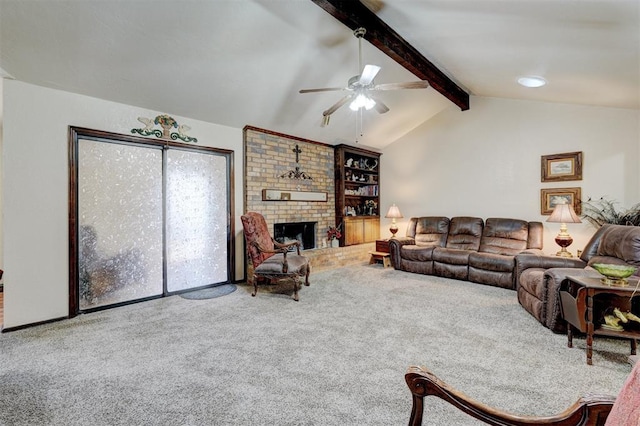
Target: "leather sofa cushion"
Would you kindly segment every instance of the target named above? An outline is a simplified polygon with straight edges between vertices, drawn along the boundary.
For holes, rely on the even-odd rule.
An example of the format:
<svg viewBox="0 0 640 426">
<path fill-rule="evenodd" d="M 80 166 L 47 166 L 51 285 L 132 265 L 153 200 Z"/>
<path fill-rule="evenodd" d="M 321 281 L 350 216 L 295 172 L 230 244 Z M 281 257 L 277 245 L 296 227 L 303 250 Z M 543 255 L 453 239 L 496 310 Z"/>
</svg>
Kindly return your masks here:
<svg viewBox="0 0 640 426">
<path fill-rule="evenodd" d="M 434 261 L 454 265 L 467 265 L 469 257 L 472 252 L 468 250 L 461 250 L 455 249 L 438 247 L 434 249 L 432 257 Z"/>
<path fill-rule="evenodd" d="M 469 256 L 469 266 L 482 270 L 498 272 L 513 272 L 514 268 L 514 256 L 510 256 L 491 253 L 471 252 Z"/>
<path fill-rule="evenodd" d="M 604 234 L 610 227 L 618 225 L 605 224 L 600 227 L 587 243 L 584 248 L 580 257 L 586 264 L 591 258 L 597 254 L 598 248 L 602 234 Z"/>
<path fill-rule="evenodd" d="M 532 221 L 528 223 L 528 232 L 527 249 L 535 249 L 542 250 L 543 246 L 544 232 L 543 224 L 540 222 Z"/>
<path fill-rule="evenodd" d="M 405 260 L 414 261 L 432 261 L 432 254 L 436 246 L 414 245 L 408 245 L 400 247 L 401 258 Z"/>
<path fill-rule="evenodd" d="M 544 325 L 546 321 L 546 304 L 544 301 L 537 298 L 533 295 L 527 292 L 524 288 L 520 287 L 517 291 L 518 300 L 521 306 L 542 324 Z"/>
<path fill-rule="evenodd" d="M 425 217 L 411 218 L 407 230 L 407 236 L 415 239 L 416 244 L 420 244 L 444 247 L 447 239 L 450 219 L 446 217 L 429 216 L 431 217 Z"/>
<path fill-rule="evenodd" d="M 437 262 L 434 261 L 433 266 L 433 272 L 438 276 L 455 279 L 462 280 L 468 280 L 468 267 L 466 264 L 460 265 L 456 265 Z"/>
<path fill-rule="evenodd" d="M 609 227 L 602 235 L 597 251 L 597 256 L 609 256 L 620 259 L 631 265 L 640 266 L 640 227 L 630 226 L 616 226 L 614 227 Z"/>
<path fill-rule="evenodd" d="M 534 297 L 541 301 L 546 301 L 546 288 L 543 282 L 545 268 L 530 268 L 523 272 L 520 277 L 518 282 L 518 286 Z"/>
<path fill-rule="evenodd" d="M 432 275 L 434 270 L 433 266 L 435 264 L 431 261 L 414 261 L 403 259 L 401 261 L 400 269 L 409 272 Z"/>
<path fill-rule="evenodd" d="M 510 289 L 514 289 L 513 280 L 513 272 L 502 272 L 483 270 L 469 265 L 468 270 L 468 279 L 473 282 L 495 286 Z"/>
<path fill-rule="evenodd" d="M 528 222 L 516 219 L 490 218 L 486 220 L 479 250 L 481 252 L 514 256 L 527 248 L 528 234 Z"/>
<path fill-rule="evenodd" d="M 472 217 L 455 217 L 450 220 L 449 233 L 447 238 L 446 247 L 448 248 L 466 250 L 473 250 L 477 251 L 479 249 L 484 223 L 483 219 Z"/>
</svg>

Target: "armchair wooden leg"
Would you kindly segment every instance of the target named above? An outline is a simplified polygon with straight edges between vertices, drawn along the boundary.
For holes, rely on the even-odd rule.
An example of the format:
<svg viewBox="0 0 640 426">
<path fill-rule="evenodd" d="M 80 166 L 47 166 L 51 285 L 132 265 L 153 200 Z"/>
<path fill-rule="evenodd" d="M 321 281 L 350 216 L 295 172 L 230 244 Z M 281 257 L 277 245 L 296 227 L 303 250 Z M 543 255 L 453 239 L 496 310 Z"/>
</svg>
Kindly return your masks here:
<svg viewBox="0 0 640 426">
<path fill-rule="evenodd" d="M 258 285 L 258 280 L 256 276 L 254 274 L 253 279 L 253 285 L 254 289 L 251 295 L 253 296 L 251 297 L 255 297 L 257 293 Z"/>
<path fill-rule="evenodd" d="M 293 299 L 296 301 L 299 301 L 298 291 L 300 287 L 298 277 L 296 276 L 297 277 L 293 277 L 294 289 Z"/>
</svg>

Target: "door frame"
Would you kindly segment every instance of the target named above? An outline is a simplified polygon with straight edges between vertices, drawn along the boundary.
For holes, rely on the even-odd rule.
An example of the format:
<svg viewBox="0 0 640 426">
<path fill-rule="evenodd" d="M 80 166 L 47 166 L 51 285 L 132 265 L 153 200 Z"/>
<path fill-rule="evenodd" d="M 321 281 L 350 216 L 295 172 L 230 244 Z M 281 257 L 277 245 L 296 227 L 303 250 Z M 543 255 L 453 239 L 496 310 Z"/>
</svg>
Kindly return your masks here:
<svg viewBox="0 0 640 426">
<path fill-rule="evenodd" d="M 141 137 L 73 126 L 69 126 L 68 148 L 69 162 L 68 215 L 69 247 L 69 318 L 75 317 L 81 312 L 79 308 L 79 276 L 78 253 L 79 247 L 78 236 L 78 173 L 79 169 L 78 146 L 78 140 L 85 139 L 105 142 L 129 144 L 162 149 L 164 163 L 165 151 L 171 148 L 196 152 L 206 152 L 224 156 L 226 160 L 227 174 L 227 184 L 226 193 L 228 208 L 227 215 L 226 238 L 227 254 L 227 283 L 235 282 L 235 225 L 232 214 L 235 210 L 234 193 L 234 151 L 230 150 L 159 139 L 152 139 Z M 161 295 L 155 296 L 98 307 L 87 311 L 100 310 L 168 296 L 181 292 L 174 292 L 168 293 L 166 289 L 166 227 L 163 225 L 163 290 Z M 165 164 L 163 164 L 163 199 L 164 195 Z M 221 284 L 217 283 L 203 287 L 208 287 Z M 163 215 L 163 224 L 165 214 L 164 210 Z M 185 291 L 193 291 L 193 288 Z"/>
</svg>

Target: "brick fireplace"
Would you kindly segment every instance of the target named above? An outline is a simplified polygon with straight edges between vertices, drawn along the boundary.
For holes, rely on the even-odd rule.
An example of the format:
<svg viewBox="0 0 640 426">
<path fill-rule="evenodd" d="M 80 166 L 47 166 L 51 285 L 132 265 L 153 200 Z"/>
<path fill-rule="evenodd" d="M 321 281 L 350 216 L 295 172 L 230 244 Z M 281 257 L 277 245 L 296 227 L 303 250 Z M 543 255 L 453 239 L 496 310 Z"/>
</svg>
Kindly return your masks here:
<svg viewBox="0 0 640 426">
<path fill-rule="evenodd" d="M 244 130 L 244 199 L 245 211 L 257 211 L 263 215 L 272 234 L 276 238 L 274 224 L 315 223 L 315 249 L 305 250 L 305 256 L 309 257 L 315 271 L 351 264 L 367 262 L 369 258 L 368 252 L 374 249 L 374 243 L 338 248 L 326 248 L 327 229 L 335 223 L 334 150 L 333 146 L 262 129 L 246 126 Z M 294 201 L 287 199 L 263 200 L 263 190 L 274 190 L 327 193 L 326 201 Z M 311 178 L 304 180 L 303 175 Z"/>
<path fill-rule="evenodd" d="M 245 126 L 244 133 L 245 165 L 245 211 L 259 211 L 265 218 L 272 233 L 276 223 L 316 222 L 315 237 L 315 247 L 322 247 L 326 237 L 326 232 L 329 226 L 335 226 L 334 163 L 334 151 L 332 146 Z M 307 191 L 327 193 L 327 201 L 263 201 L 262 193 L 263 189 L 274 189 L 286 191 Z M 297 170 L 311 179 L 289 177 L 289 172 Z"/>
</svg>

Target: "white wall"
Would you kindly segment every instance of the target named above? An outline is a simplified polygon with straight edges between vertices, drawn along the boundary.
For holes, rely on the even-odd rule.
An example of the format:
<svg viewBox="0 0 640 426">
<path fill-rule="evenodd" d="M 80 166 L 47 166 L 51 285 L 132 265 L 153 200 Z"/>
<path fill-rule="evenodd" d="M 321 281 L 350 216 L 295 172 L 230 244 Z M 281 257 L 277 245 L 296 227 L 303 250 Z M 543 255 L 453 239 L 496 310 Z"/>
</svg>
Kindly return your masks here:
<svg viewBox="0 0 640 426">
<path fill-rule="evenodd" d="M 640 200 L 640 128 L 638 111 L 488 98 L 472 97 L 470 111 L 462 112 L 452 106 L 383 151 L 381 189 L 383 211 L 395 201 L 406 218 L 399 220 L 400 235 L 404 235 L 408 217 L 424 215 L 471 215 L 485 218 L 495 216 L 545 221 L 547 216 L 540 216 L 540 188 L 580 186 L 584 198 L 605 196 L 620 202 L 620 206 L 629 207 Z M 0 231 L 4 256 L 0 263 L 5 271 L 5 328 L 68 316 L 68 125 L 126 134 L 141 124 L 135 119 L 140 116 L 152 117 L 169 111 L 153 111 L 40 87 L 5 79 L 0 89 L 2 97 L 2 179 L 3 222 Z M 236 278 L 243 278 L 242 226 L 239 218 L 243 211 L 243 167 L 242 130 L 174 116 L 178 122 L 192 126 L 191 134 L 202 144 L 235 151 Z M 583 180 L 574 182 L 540 183 L 540 156 L 571 151 L 584 151 Z M 594 231 L 588 224 L 568 225 L 575 240 L 571 250 L 582 247 Z M 545 223 L 545 245 L 547 253 L 557 250 L 553 239 L 560 225 Z M 387 237 L 390 220 L 383 219 L 382 235 Z"/>
<path fill-rule="evenodd" d="M 559 249 L 553 240 L 559 229 L 559 224 L 544 223 L 548 217 L 540 214 L 540 188 L 582 187 L 582 199 L 604 197 L 619 202 L 619 208 L 628 208 L 640 201 L 640 181 L 638 164 L 640 145 L 639 111 L 632 110 L 477 97 L 472 97 L 470 110 L 462 112 L 453 105 L 384 150 L 382 157 L 381 196 L 384 211 L 392 203 L 396 203 L 405 217 L 399 221 L 399 235 L 405 235 L 408 217 L 428 215 L 494 217 L 509 217 L 543 222 L 545 229 L 544 252 L 553 253 Z M 583 151 L 583 181 L 541 183 L 541 155 Z M 583 247 L 595 230 L 590 224 L 568 224 L 570 234 L 575 238 L 570 252 Z M 382 235 L 390 235 L 387 229 L 390 219 L 383 221 Z"/>
<path fill-rule="evenodd" d="M 4 207 L 3 229 L 4 263 L 4 327 L 8 328 L 68 316 L 68 129 L 70 125 L 130 135 L 130 129 L 142 127 L 136 118 L 140 116 L 152 118 L 161 113 L 172 115 L 170 111 L 153 111 L 60 91 L 48 89 L 11 80 L 5 80 L 3 93 L 4 121 L 2 154 L 4 165 L 3 185 Z M 190 135 L 198 138 L 198 144 L 234 150 L 235 194 L 236 259 L 243 259 L 242 226 L 239 218 L 243 210 L 243 165 L 242 130 L 174 116 L 178 123 L 189 125 L 192 129 Z M 242 278 L 242 264 L 236 268 L 238 278 Z"/>
<path fill-rule="evenodd" d="M 3 199 L 2 182 L 4 177 L 3 162 L 3 157 L 4 156 L 0 155 L 0 269 L 4 269 L 4 258 L 3 241 L 4 243 L 3 233 L 2 218 L 4 213 L 3 206 Z M 2 103 L 3 96 L 4 78 L 0 78 L 0 154 L 3 149 L 3 122 L 4 118 L 3 107 L 3 101 Z"/>
</svg>

